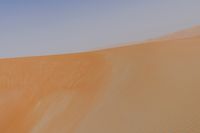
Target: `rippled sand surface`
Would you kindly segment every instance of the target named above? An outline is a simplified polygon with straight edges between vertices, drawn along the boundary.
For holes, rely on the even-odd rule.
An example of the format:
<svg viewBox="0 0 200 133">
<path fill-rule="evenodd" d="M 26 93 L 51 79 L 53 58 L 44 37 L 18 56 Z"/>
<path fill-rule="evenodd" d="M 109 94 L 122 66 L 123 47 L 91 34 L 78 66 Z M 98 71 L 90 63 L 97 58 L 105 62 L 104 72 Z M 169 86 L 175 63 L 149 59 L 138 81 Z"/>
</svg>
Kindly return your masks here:
<svg viewBox="0 0 200 133">
<path fill-rule="evenodd" d="M 181 39 L 172 39 L 156 41 L 133 46 L 128 46 L 86 53 L 62 55 L 34 57 L 17 58 L 13 59 L 0 59 L 0 133 L 200 133 L 200 36 Z"/>
</svg>

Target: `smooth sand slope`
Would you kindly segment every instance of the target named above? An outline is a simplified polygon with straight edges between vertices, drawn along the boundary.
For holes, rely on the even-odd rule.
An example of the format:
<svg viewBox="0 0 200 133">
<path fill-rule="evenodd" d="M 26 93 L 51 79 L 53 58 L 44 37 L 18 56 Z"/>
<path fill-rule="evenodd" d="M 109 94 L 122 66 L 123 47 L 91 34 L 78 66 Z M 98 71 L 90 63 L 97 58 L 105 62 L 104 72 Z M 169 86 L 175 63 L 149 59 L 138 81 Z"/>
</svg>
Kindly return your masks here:
<svg viewBox="0 0 200 133">
<path fill-rule="evenodd" d="M 197 36 L 197 38 L 200 34 L 200 26 L 194 26 L 191 28 L 187 29 L 173 33 L 169 35 L 162 37 L 156 40 L 167 40 L 178 39 L 182 39 L 189 38 Z"/>
<path fill-rule="evenodd" d="M 200 36 L 196 35 L 183 39 L 172 39 L 156 41 L 134 46 L 129 46 L 85 53 L 65 55 L 37 57 L 31 57 L 11 59 L 0 59 L 0 133 L 200 133 Z"/>
</svg>

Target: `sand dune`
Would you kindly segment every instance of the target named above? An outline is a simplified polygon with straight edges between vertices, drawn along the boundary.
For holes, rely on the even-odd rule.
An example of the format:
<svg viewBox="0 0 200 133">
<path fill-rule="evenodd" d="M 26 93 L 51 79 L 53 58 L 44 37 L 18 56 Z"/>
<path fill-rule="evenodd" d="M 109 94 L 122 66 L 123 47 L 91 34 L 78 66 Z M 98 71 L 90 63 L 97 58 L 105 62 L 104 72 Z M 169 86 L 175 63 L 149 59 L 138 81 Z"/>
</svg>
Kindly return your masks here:
<svg viewBox="0 0 200 133">
<path fill-rule="evenodd" d="M 200 26 L 193 26 L 192 28 L 186 29 L 181 31 L 175 32 L 171 34 L 165 36 L 158 39 L 155 40 L 164 40 L 162 41 L 167 40 L 182 39 L 194 37 L 196 37 L 200 36 Z"/>
<path fill-rule="evenodd" d="M 9 59 L 0 59 L 0 133 L 199 133 L 200 131 L 200 67 L 200 36 L 193 36 L 182 39 L 170 39 L 152 42 L 147 42 L 140 45 L 128 46 L 78 54 L 32 57 Z"/>
</svg>

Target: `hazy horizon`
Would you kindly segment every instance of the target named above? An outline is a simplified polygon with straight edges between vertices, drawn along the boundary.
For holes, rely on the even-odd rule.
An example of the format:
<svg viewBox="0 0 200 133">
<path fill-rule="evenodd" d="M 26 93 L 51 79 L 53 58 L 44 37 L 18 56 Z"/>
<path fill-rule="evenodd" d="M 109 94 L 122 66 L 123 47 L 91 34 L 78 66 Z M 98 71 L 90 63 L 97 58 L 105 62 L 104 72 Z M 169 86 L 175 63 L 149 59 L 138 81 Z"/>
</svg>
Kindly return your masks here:
<svg viewBox="0 0 200 133">
<path fill-rule="evenodd" d="M 136 42 L 158 37 L 169 33 L 200 24 L 199 11 L 200 13 L 200 1 L 192 0 L 178 0 L 162 1 L 154 0 L 150 1 L 144 0 L 110 0 L 109 2 L 105 0 L 98 1 L 84 0 L 86 1 L 74 0 L 70 0 L 66 1 L 62 0 L 40 0 L 20 1 L 8 0 L 0 2 L 0 15 L 1 19 L 0 24 L 0 58 L 9 57 L 24 56 L 41 55 L 54 54 L 69 53 L 92 50 L 102 48 L 111 47 L 128 42 Z"/>
</svg>

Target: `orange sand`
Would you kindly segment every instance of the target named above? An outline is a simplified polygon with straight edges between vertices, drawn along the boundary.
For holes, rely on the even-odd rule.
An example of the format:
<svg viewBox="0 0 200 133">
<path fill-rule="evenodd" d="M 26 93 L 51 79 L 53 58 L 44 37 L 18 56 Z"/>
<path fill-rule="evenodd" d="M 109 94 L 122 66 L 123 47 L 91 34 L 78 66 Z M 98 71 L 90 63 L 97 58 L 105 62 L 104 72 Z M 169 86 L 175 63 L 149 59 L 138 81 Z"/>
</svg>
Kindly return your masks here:
<svg viewBox="0 0 200 133">
<path fill-rule="evenodd" d="M 0 133 L 200 133 L 200 36 L 196 36 L 183 39 L 169 39 L 146 43 L 135 46 L 129 46 L 98 51 L 85 53 L 65 55 L 20 58 L 12 59 L 0 59 Z"/>
</svg>

